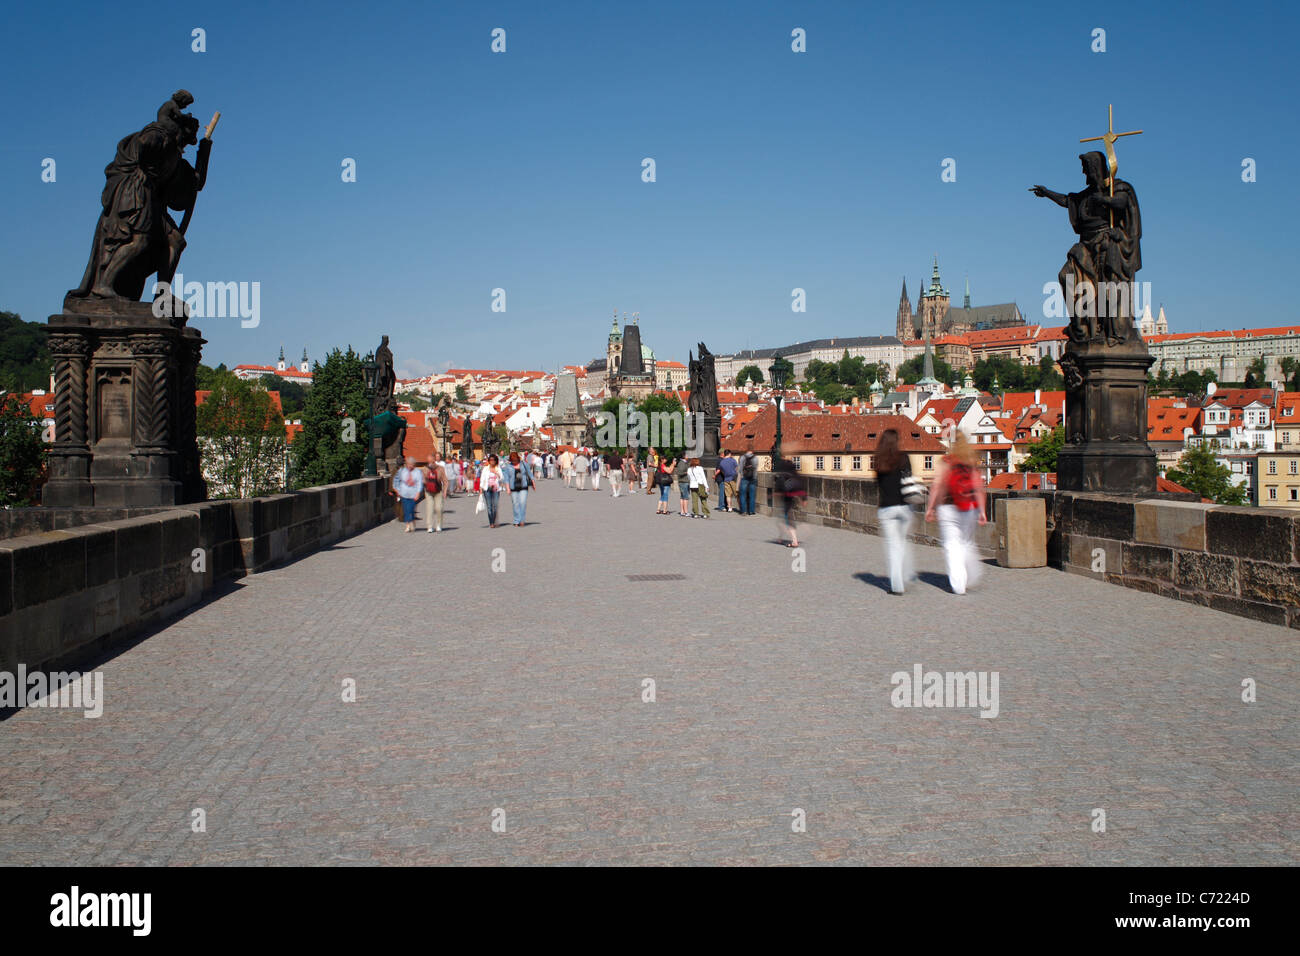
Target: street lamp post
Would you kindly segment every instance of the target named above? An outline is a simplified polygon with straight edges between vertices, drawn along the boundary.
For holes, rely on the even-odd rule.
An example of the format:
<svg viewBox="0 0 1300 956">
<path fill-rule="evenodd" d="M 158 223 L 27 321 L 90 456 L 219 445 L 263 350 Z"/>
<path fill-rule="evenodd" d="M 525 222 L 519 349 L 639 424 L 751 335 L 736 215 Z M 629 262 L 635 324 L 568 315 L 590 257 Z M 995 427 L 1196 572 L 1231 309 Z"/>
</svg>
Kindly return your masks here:
<svg viewBox="0 0 1300 956">
<path fill-rule="evenodd" d="M 776 425 L 774 445 L 772 451 L 772 466 L 774 471 L 781 456 L 782 430 L 782 415 L 783 395 L 785 384 L 785 360 L 777 353 L 769 369 L 769 374 L 774 388 L 778 394 L 776 405 Z"/>
<path fill-rule="evenodd" d="M 363 366 L 365 378 L 365 392 L 368 404 L 369 414 L 369 422 L 367 423 L 368 449 L 365 466 L 365 475 L 370 477 L 377 476 L 375 446 L 375 439 L 371 434 L 375 412 L 374 404 L 376 391 L 376 381 L 378 369 L 373 353 L 368 353 L 363 362 Z"/>
<path fill-rule="evenodd" d="M 636 405 L 630 398 L 625 401 L 625 421 L 627 424 L 628 433 L 627 442 L 628 440 L 627 451 L 629 455 L 635 460 L 636 456 L 636 448 L 635 433 L 630 424 L 633 420 L 633 416 L 636 411 Z"/>
</svg>

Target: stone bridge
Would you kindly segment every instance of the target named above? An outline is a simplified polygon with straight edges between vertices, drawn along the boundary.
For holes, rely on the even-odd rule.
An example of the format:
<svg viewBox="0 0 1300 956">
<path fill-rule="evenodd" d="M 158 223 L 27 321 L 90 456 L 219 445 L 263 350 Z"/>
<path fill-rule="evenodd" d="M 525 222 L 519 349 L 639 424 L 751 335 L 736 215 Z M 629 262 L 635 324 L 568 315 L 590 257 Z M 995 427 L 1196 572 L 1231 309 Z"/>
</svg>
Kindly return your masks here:
<svg viewBox="0 0 1300 956">
<path fill-rule="evenodd" d="M 843 527 L 807 526 L 801 553 L 779 546 L 772 518 L 715 513 L 708 521 L 655 516 L 651 497 L 574 491 L 548 481 L 531 497 L 527 527 L 488 530 L 469 497 L 453 499 L 442 534 L 401 534 L 372 483 L 276 499 L 208 505 L 0 541 L 0 669 L 59 660 L 102 675 L 102 715 L 90 719 L 74 708 L 26 707 L 0 721 L 0 864 L 680 863 L 1297 864 L 1296 630 L 1080 574 L 989 566 L 979 587 L 961 598 L 946 591 L 941 552 L 918 544 L 919 581 L 901 598 L 885 593 L 880 539 Z M 968 707 L 894 707 L 895 674 L 921 671 L 997 673 L 996 717 Z M 815 496 L 820 520 L 853 523 Z M 207 541 L 215 554 L 198 573 L 191 555 Z M 1255 703 L 1243 702 L 1243 682 L 1258 689 Z"/>
</svg>

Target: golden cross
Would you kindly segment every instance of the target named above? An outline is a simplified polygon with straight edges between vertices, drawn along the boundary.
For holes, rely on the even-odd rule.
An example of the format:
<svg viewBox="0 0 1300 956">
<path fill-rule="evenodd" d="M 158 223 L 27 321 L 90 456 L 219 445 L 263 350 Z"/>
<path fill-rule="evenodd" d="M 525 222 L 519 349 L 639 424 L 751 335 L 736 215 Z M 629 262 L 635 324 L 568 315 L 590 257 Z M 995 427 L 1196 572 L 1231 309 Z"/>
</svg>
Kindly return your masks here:
<svg viewBox="0 0 1300 956">
<path fill-rule="evenodd" d="M 1120 137 L 1141 134 L 1144 130 L 1140 130 L 1118 133 L 1113 132 L 1113 104 L 1108 104 L 1108 129 L 1106 133 L 1100 136 L 1081 139 L 1079 142 L 1104 141 L 1109 171 L 1110 193 L 1113 197 L 1113 183 L 1117 168 L 1117 159 L 1113 147 L 1114 142 Z"/>
<path fill-rule="evenodd" d="M 1120 137 L 1141 134 L 1142 130 L 1117 133 L 1113 132 L 1113 104 L 1108 104 L 1108 131 L 1101 136 L 1084 138 L 1079 142 L 1104 141 L 1109 175 L 1107 179 L 1109 196 L 1113 198 L 1114 190 L 1114 184 L 1118 163 L 1113 147 L 1114 142 Z M 1113 208 L 1110 212 L 1110 224 L 1113 228 L 1114 213 Z"/>
</svg>

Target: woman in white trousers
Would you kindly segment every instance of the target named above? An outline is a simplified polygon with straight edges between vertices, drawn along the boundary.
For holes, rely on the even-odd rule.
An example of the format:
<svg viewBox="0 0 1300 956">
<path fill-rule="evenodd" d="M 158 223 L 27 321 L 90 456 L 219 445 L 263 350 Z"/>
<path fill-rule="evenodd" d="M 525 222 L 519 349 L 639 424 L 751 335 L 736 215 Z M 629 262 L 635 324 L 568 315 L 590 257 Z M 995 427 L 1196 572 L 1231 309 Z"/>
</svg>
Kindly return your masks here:
<svg viewBox="0 0 1300 956">
<path fill-rule="evenodd" d="M 926 521 L 934 520 L 937 511 L 941 542 L 944 550 L 950 585 L 953 593 L 960 595 L 977 582 L 983 567 L 974 544 L 975 527 L 988 523 L 985 516 L 986 498 L 983 483 L 977 467 L 979 454 L 963 433 L 958 432 L 947 455 L 941 460 L 932 485 L 926 512 Z"/>
</svg>

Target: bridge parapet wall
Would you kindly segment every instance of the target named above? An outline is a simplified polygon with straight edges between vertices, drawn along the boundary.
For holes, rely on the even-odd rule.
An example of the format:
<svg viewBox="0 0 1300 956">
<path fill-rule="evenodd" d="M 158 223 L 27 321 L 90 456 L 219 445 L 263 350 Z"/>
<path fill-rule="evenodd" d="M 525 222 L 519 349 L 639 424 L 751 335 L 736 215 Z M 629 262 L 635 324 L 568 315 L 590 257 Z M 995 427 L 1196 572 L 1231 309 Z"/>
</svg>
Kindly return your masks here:
<svg viewBox="0 0 1300 956">
<path fill-rule="evenodd" d="M 1300 629 L 1300 512 L 1263 508 L 1222 506 L 1177 496 L 1143 498 L 1058 491 L 989 491 L 989 524 L 977 530 L 976 544 L 985 555 L 996 555 L 996 508 L 1007 498 L 1038 497 L 1045 498 L 1049 565 L 1061 570 L 1271 623 Z M 876 484 L 872 480 L 805 477 L 808 496 L 800 521 L 878 535 Z M 766 514 L 780 513 L 771 473 L 760 474 L 759 507 Z M 912 540 L 938 546 L 937 525 L 918 523 Z"/>
<path fill-rule="evenodd" d="M 211 501 L 90 524 L 82 524 L 0 540 L 0 670 L 13 672 L 20 663 L 34 670 L 74 664 L 216 595 L 233 579 L 295 560 L 386 520 L 392 515 L 385 478 L 363 479 L 262 498 Z"/>
</svg>

